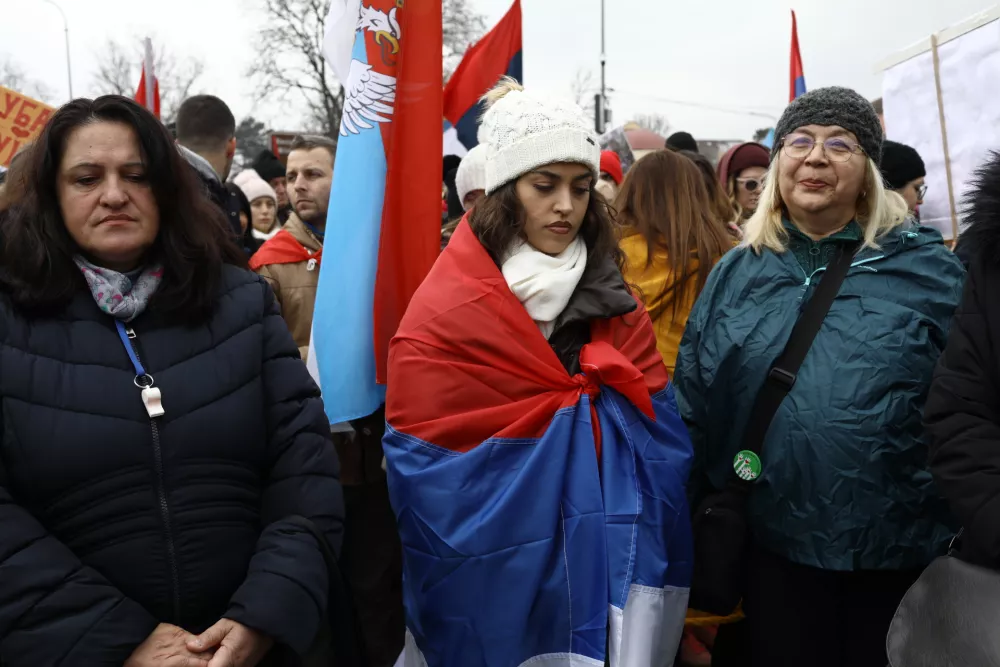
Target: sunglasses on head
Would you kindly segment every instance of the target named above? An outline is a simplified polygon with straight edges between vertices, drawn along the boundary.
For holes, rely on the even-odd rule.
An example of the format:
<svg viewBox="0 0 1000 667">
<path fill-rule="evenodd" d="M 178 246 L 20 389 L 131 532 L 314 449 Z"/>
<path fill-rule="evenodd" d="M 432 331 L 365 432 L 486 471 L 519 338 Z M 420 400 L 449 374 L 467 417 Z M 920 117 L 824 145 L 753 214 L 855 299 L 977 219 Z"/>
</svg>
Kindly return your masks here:
<svg viewBox="0 0 1000 667">
<path fill-rule="evenodd" d="M 735 181 L 742 186 L 749 192 L 756 192 L 764 187 L 765 183 L 765 179 L 761 178 L 736 178 Z"/>
</svg>

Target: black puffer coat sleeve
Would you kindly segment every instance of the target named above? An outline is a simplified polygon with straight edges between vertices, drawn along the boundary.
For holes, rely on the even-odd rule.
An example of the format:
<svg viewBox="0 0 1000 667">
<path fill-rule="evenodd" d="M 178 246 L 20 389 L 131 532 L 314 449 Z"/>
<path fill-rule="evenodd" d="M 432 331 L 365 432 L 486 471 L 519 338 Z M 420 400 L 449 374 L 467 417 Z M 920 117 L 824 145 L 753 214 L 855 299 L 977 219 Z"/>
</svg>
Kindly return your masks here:
<svg viewBox="0 0 1000 667">
<path fill-rule="evenodd" d="M 264 410 L 268 431 L 268 474 L 262 500 L 262 532 L 245 581 L 232 598 L 226 617 L 263 633 L 301 654 L 305 653 L 315 638 L 328 603 L 328 571 L 320 547 L 313 535 L 285 520 L 297 515 L 309 519 L 327 538 L 334 551 L 339 554 L 343 533 L 344 510 L 338 463 L 330 434 L 330 428 L 317 387 L 311 378 L 275 302 L 272 290 L 260 279 L 265 310 L 263 357 Z"/>
<path fill-rule="evenodd" d="M 1000 564 L 1000 392 L 996 352 L 991 341 L 1000 331 L 991 331 L 987 305 L 998 285 L 985 285 L 984 274 L 974 266 L 966 283 L 963 299 L 953 321 L 947 346 L 938 364 L 925 409 L 925 421 L 931 435 L 930 466 L 938 487 L 965 528 L 962 554 L 971 561 L 994 565 Z"/>
<path fill-rule="evenodd" d="M 27 511 L 17 504 L 3 485 L 6 475 L 0 460 L 0 609 L 0 662 L 6 667 L 92 666 L 105 665 L 119 667 L 157 626 L 157 621 L 139 604 L 126 597 L 96 571 L 83 565 L 69 549 L 53 536 Z"/>
</svg>

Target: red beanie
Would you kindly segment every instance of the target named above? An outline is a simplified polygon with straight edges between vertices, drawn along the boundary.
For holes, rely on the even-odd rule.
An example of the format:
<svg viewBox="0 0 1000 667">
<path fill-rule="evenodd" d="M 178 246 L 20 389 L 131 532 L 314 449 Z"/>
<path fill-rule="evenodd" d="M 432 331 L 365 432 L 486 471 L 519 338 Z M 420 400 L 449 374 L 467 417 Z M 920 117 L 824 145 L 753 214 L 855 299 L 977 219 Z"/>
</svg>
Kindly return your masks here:
<svg viewBox="0 0 1000 667">
<path fill-rule="evenodd" d="M 757 143 L 743 143 L 729 150 L 719 162 L 717 170 L 720 182 L 726 188 L 730 175 L 737 175 L 748 167 L 759 167 L 768 168 L 770 163 L 770 153 L 765 147 Z"/>
<path fill-rule="evenodd" d="M 604 172 L 608 174 L 617 185 L 621 185 L 623 178 L 623 172 L 620 157 L 613 151 L 605 150 L 601 152 L 600 163 L 600 172 Z"/>
</svg>

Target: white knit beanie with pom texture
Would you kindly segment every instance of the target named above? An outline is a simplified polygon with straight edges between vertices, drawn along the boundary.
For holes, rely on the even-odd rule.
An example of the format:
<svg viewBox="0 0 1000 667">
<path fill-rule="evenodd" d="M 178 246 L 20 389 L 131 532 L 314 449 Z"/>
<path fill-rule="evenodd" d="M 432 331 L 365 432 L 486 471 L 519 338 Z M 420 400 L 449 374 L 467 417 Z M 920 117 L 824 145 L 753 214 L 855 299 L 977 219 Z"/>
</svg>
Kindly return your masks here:
<svg viewBox="0 0 1000 667">
<path fill-rule="evenodd" d="M 582 110 L 575 104 L 569 101 L 545 97 L 528 92 L 512 81 L 504 80 L 485 97 L 489 106 L 483 117 L 478 135 L 480 143 L 486 144 L 486 191 L 488 195 L 503 185 L 539 167 L 554 163 L 580 163 L 589 166 L 596 178 L 599 171 L 600 147 Z"/>
<path fill-rule="evenodd" d="M 486 190 L 486 170 L 487 144 L 479 144 L 470 150 L 460 163 L 455 178 L 455 186 L 459 201 L 462 203 L 463 209 L 468 210 L 469 207 L 465 205 L 465 198 L 467 194 L 476 190 Z"/>
</svg>

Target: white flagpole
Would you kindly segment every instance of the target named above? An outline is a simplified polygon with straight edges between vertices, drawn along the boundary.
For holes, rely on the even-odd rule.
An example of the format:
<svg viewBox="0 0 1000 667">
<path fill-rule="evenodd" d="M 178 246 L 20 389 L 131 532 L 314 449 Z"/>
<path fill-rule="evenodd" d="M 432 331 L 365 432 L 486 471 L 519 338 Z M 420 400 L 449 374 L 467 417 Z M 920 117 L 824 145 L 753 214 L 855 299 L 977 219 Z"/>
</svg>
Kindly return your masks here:
<svg viewBox="0 0 1000 667">
<path fill-rule="evenodd" d="M 155 70 L 153 58 L 153 52 L 151 39 L 147 37 L 144 42 L 145 49 L 144 64 L 144 68 L 146 80 L 146 87 L 145 91 L 146 95 L 145 106 L 151 113 L 155 111 Z"/>
</svg>

